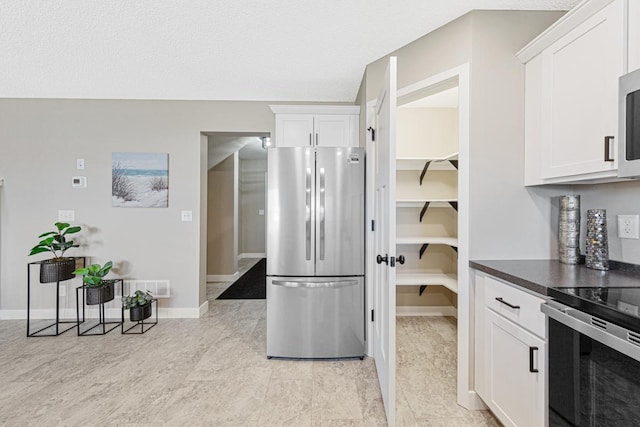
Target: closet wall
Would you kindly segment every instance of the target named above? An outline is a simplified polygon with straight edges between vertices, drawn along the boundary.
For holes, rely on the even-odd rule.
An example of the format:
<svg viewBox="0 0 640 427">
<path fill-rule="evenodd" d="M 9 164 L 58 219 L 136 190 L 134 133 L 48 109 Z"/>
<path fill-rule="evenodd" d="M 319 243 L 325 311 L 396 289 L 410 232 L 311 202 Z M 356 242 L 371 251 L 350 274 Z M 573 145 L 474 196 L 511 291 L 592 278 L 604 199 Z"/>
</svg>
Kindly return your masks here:
<svg viewBox="0 0 640 427">
<path fill-rule="evenodd" d="M 405 263 L 397 268 L 397 304 L 405 314 L 425 312 L 430 307 L 439 310 L 445 307 L 457 307 L 457 212 L 458 190 L 457 167 L 458 137 L 458 108 L 443 108 L 419 107 L 420 103 L 412 103 L 398 108 L 397 117 L 396 155 L 397 159 L 397 254 L 405 255 Z"/>
</svg>

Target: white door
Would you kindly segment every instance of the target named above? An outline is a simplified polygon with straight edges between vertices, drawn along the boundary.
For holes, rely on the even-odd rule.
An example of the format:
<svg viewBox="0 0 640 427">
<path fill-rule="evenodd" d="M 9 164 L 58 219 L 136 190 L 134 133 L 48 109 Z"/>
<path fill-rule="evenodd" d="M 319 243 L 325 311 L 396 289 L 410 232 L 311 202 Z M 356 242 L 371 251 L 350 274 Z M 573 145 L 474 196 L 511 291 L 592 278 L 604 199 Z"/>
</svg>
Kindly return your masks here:
<svg viewBox="0 0 640 427">
<path fill-rule="evenodd" d="M 624 72 L 624 2 L 616 0 L 552 45 L 542 53 L 543 87 L 543 178 L 565 177 L 588 173 L 606 172 L 617 169 L 616 155 L 618 128 L 618 79 Z"/>
<path fill-rule="evenodd" d="M 487 334 L 485 341 L 488 347 L 489 371 L 489 405 L 501 422 L 508 426 L 530 427 L 544 426 L 547 418 L 547 406 L 545 396 L 546 362 L 545 364 L 546 342 L 533 335 L 485 307 L 485 313 L 487 320 Z"/>
<path fill-rule="evenodd" d="M 395 133 L 396 95 L 396 57 L 390 57 L 385 77 L 384 87 L 379 97 L 375 112 L 376 120 L 375 138 L 376 156 L 375 185 L 375 252 L 378 257 L 374 271 L 374 323 L 373 328 L 374 354 L 388 425 L 392 427 L 395 425 L 395 361 L 396 353 L 395 326 L 396 292 L 395 285 L 396 277 L 395 268 L 390 265 L 395 257 L 396 212 L 395 208 L 396 188 L 395 163 Z"/>
</svg>

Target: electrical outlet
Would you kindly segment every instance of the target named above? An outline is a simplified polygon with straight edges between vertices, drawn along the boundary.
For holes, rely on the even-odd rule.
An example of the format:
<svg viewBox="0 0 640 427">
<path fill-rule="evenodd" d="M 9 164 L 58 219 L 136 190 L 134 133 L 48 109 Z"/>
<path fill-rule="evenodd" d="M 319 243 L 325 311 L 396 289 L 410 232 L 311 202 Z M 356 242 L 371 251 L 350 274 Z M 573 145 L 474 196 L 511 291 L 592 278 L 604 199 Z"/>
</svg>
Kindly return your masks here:
<svg viewBox="0 0 640 427">
<path fill-rule="evenodd" d="M 618 215 L 618 237 L 624 239 L 640 239 L 640 215 Z"/>
</svg>

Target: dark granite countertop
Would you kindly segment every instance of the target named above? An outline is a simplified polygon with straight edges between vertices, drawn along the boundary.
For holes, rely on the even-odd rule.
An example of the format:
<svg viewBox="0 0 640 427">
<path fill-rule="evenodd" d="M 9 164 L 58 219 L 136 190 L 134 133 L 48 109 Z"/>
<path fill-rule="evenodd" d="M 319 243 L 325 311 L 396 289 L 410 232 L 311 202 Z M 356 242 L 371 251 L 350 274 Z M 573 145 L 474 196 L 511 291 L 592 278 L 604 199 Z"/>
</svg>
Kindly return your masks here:
<svg viewBox="0 0 640 427">
<path fill-rule="evenodd" d="M 563 264 L 556 260 L 476 260 L 469 263 L 470 267 L 510 282 L 530 291 L 544 296 L 548 295 L 547 289 L 553 287 L 640 287 L 640 268 L 612 261 L 612 269 L 608 271 L 600 271 L 587 268 L 584 264 L 572 265 Z"/>
</svg>

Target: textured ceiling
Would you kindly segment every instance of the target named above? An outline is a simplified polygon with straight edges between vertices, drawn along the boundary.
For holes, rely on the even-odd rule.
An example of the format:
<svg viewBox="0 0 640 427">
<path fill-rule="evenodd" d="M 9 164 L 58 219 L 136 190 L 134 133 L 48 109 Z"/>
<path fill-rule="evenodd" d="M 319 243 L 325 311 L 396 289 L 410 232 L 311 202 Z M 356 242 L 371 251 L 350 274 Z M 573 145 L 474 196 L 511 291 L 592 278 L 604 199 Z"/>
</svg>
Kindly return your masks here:
<svg viewBox="0 0 640 427">
<path fill-rule="evenodd" d="M 322 101 L 354 101 L 366 65 L 473 9 L 567 9 L 576 4 L 576 0 L 234 0 L 3 0 L 0 15 L 0 97 L 243 100 Z"/>
</svg>

